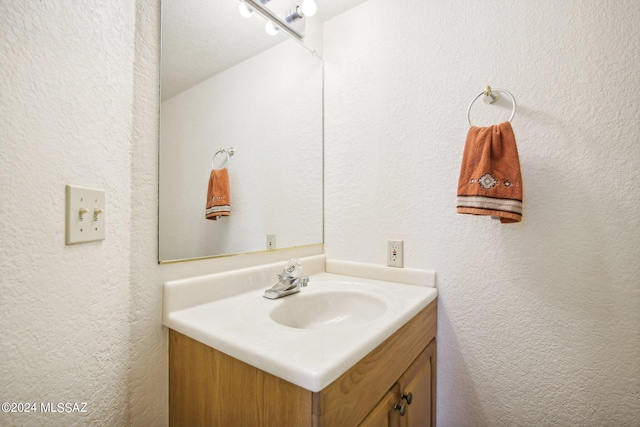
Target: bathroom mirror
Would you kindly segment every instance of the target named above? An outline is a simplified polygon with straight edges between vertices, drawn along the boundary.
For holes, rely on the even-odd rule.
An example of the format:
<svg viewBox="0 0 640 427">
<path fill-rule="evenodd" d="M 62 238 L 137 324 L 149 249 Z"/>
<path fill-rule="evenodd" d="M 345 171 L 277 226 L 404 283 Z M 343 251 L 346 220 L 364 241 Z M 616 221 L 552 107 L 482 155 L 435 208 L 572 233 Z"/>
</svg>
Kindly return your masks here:
<svg viewBox="0 0 640 427">
<path fill-rule="evenodd" d="M 161 108 L 159 153 L 159 261 L 164 262 L 267 250 L 267 235 L 272 236 L 277 249 L 323 243 L 323 142 L 322 107 L 323 61 L 305 47 L 282 32 L 275 36 L 266 35 L 264 19 L 256 14 L 247 20 L 238 13 L 239 0 L 162 0 Z M 214 221 L 205 219 L 208 182 L 213 160 L 215 168 L 228 167 L 229 175 L 231 215 Z M 235 154 L 227 161 L 226 155 L 213 156 L 221 148 L 235 148 Z"/>
</svg>

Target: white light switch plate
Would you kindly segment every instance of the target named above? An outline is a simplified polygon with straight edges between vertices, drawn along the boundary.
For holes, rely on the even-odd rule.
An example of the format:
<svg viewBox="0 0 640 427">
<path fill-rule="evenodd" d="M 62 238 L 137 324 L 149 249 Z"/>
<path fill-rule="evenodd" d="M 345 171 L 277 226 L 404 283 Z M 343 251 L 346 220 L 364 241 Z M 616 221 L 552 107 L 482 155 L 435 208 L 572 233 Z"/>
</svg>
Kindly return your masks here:
<svg viewBox="0 0 640 427">
<path fill-rule="evenodd" d="M 104 190 L 67 185 L 66 188 L 66 244 L 68 245 L 105 239 L 105 194 Z"/>
</svg>

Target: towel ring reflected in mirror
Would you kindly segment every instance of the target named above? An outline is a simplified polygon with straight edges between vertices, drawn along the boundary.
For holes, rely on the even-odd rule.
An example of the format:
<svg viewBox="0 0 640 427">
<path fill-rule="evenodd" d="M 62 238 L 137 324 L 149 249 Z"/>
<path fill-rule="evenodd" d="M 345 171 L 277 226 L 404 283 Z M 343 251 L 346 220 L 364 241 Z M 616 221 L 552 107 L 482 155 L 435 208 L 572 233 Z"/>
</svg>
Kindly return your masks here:
<svg viewBox="0 0 640 427">
<path fill-rule="evenodd" d="M 487 86 L 484 91 L 480 92 L 470 103 L 467 110 L 467 120 L 470 127 L 473 126 L 470 119 L 470 112 L 473 105 L 480 97 L 484 95 L 483 101 L 488 104 L 492 104 L 498 100 L 501 93 L 505 94 L 511 99 L 512 105 L 512 111 L 508 120 L 509 124 L 513 119 L 515 115 L 516 107 L 516 103 L 515 99 L 511 93 L 505 90 L 501 89 L 493 89 L 489 86 Z"/>
<path fill-rule="evenodd" d="M 226 154 L 226 164 L 229 165 L 230 157 L 234 155 L 235 153 L 235 148 L 231 147 L 227 149 L 223 148 L 220 148 L 214 155 L 211 161 L 211 169 L 215 169 L 214 163 L 215 159 L 218 154 Z M 224 159 L 222 165 L 220 166 L 224 166 Z"/>
</svg>

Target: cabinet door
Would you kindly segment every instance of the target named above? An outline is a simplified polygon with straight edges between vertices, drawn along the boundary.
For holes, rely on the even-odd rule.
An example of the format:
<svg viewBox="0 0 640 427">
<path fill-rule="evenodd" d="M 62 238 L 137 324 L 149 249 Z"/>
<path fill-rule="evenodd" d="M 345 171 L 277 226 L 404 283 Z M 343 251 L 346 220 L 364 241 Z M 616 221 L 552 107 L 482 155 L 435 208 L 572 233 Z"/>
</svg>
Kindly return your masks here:
<svg viewBox="0 0 640 427">
<path fill-rule="evenodd" d="M 408 404 L 405 415 L 401 419 L 401 427 L 420 427 L 435 426 L 435 339 L 429 345 L 406 371 L 400 379 L 398 383 L 400 387 L 400 396 L 402 396 L 402 401 Z"/>
<path fill-rule="evenodd" d="M 395 406 L 398 402 L 398 388 L 396 384 L 384 397 L 367 416 L 359 426 L 360 427 L 399 427 L 399 412 L 395 408 Z"/>
</svg>

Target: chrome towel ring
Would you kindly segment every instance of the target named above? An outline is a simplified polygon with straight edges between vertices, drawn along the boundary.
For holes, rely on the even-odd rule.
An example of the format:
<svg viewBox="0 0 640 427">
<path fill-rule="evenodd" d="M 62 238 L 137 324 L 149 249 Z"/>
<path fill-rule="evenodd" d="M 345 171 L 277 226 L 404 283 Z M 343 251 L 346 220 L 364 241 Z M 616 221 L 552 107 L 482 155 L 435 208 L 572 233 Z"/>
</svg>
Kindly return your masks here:
<svg viewBox="0 0 640 427">
<path fill-rule="evenodd" d="M 473 105 L 477 99 L 484 95 L 483 101 L 487 104 L 492 104 L 498 100 L 501 93 L 505 94 L 511 99 L 512 105 L 512 112 L 508 120 L 508 123 L 512 121 L 515 115 L 516 107 L 516 103 L 515 99 L 511 93 L 505 90 L 501 89 L 493 89 L 489 86 L 487 86 L 484 91 L 478 94 L 471 102 L 468 107 L 467 112 L 467 120 L 470 127 L 472 126 L 470 119 L 470 112 Z"/>
<path fill-rule="evenodd" d="M 218 154 L 226 154 L 226 161 L 228 166 L 230 160 L 230 156 L 233 156 L 235 153 L 235 148 L 231 147 L 227 149 L 223 148 L 220 148 L 214 155 L 211 161 L 211 168 L 214 169 L 214 163 L 215 159 Z M 223 163 L 221 166 L 224 165 L 224 160 Z"/>
</svg>

